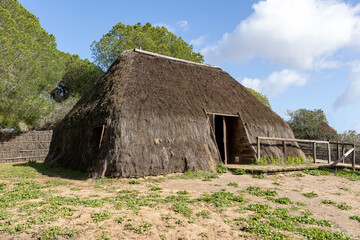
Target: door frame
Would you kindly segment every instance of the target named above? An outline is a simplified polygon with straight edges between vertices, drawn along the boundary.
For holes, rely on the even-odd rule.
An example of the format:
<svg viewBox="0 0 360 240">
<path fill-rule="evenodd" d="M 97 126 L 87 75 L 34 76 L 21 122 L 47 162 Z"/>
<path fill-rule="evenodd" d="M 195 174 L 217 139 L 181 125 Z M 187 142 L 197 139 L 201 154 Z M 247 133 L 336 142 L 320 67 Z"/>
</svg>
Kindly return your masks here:
<svg viewBox="0 0 360 240">
<path fill-rule="evenodd" d="M 228 160 L 229 154 L 228 149 L 227 136 L 226 117 L 235 117 L 240 118 L 240 114 L 239 113 L 235 115 L 236 114 L 217 113 L 211 112 L 207 112 L 204 110 L 206 114 L 211 130 L 213 136 L 214 142 L 216 146 L 219 153 L 219 156 L 220 158 L 224 163 L 226 165 L 228 164 Z M 224 151 L 224 159 L 222 159 L 220 152 L 220 150 L 216 140 L 215 129 L 215 118 L 216 116 L 220 116 L 222 117 L 223 125 L 223 137 L 224 147 L 223 145 Z M 209 116 L 212 115 L 213 122 L 211 122 Z"/>
</svg>

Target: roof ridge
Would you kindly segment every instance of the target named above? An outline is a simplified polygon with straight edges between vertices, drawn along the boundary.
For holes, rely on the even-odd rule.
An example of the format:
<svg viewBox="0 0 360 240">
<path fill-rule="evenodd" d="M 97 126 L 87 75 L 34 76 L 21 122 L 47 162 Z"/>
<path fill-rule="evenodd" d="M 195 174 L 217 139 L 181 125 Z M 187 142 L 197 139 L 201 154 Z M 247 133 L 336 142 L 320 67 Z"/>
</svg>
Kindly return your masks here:
<svg viewBox="0 0 360 240">
<path fill-rule="evenodd" d="M 199 63 L 182 59 L 173 57 L 171 57 L 159 54 L 147 51 L 135 48 L 133 51 L 136 52 L 148 55 L 164 58 L 171 60 L 192 64 L 208 67 L 220 69 L 222 68 L 220 66 L 216 66 L 202 63 Z"/>
</svg>

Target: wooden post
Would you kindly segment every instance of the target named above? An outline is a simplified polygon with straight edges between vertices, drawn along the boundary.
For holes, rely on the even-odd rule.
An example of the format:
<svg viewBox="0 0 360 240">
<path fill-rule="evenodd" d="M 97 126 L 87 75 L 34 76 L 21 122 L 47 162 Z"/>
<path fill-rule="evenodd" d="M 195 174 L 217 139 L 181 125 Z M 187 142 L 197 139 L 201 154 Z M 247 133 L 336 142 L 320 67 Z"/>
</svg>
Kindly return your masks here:
<svg viewBox="0 0 360 240">
<path fill-rule="evenodd" d="M 330 143 L 328 143 L 328 163 L 332 162 L 331 161 L 331 150 Z"/>
<path fill-rule="evenodd" d="M 283 150 L 284 156 L 284 160 L 286 160 L 286 142 L 284 139 L 283 144 Z"/>
<path fill-rule="evenodd" d="M 257 162 L 260 161 L 260 156 L 261 158 L 260 151 L 260 140 L 258 136 L 257 138 Z"/>
<path fill-rule="evenodd" d="M 346 148 L 344 144 L 342 146 L 342 155 L 346 154 L 345 153 Z M 345 157 L 342 162 L 343 164 L 345 161 Z"/>
<path fill-rule="evenodd" d="M 337 144 L 337 158 L 338 160 L 341 156 L 340 155 L 339 144 Z M 338 140 L 337 143 L 339 143 Z"/>
<path fill-rule="evenodd" d="M 224 115 L 223 117 L 223 127 L 224 143 L 224 151 L 225 165 L 229 164 L 227 162 L 228 155 L 227 157 L 227 142 L 226 127 L 226 123 Z"/>
<path fill-rule="evenodd" d="M 314 163 L 316 163 L 316 143 L 314 140 L 313 145 L 313 153 Z"/>
<path fill-rule="evenodd" d="M 352 165 L 353 171 L 355 171 L 355 164 L 356 160 L 355 149 L 355 144 L 353 144 L 353 148 L 354 148 L 353 154 Z"/>
</svg>

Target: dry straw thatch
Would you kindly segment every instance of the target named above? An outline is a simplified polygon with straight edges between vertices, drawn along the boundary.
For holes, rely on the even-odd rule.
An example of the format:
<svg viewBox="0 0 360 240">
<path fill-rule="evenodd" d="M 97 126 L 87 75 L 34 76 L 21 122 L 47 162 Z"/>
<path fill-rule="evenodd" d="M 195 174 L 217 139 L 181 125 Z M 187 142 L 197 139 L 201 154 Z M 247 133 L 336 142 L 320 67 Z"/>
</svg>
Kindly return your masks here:
<svg viewBox="0 0 360 240">
<path fill-rule="evenodd" d="M 232 154 L 240 159 L 240 162 L 249 162 L 251 158 L 255 158 L 256 136 L 265 136 L 294 138 L 293 132 L 283 119 L 263 104 L 227 73 L 216 67 L 191 63 L 133 50 L 124 51 L 89 92 L 84 96 L 55 128 L 49 153 L 45 161 L 52 165 L 82 170 L 96 176 L 127 177 L 137 177 L 178 172 L 197 169 L 212 171 L 220 160 L 218 149 L 209 123 L 214 124 L 214 115 L 208 115 L 204 112 L 238 115 L 242 117 L 226 118 L 233 133 L 228 141 L 236 147 Z M 267 155 L 282 156 L 281 146 L 267 146 L 261 153 Z M 287 150 L 289 155 L 302 156 L 302 151 L 295 145 Z"/>
</svg>

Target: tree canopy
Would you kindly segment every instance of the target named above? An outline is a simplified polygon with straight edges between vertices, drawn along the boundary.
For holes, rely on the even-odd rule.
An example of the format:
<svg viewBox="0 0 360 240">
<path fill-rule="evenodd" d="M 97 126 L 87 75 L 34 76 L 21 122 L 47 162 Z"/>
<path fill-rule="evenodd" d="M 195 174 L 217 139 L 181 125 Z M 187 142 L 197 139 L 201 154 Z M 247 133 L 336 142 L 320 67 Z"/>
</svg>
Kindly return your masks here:
<svg viewBox="0 0 360 240">
<path fill-rule="evenodd" d="M 41 115 L 48 113 L 52 108 L 52 103 L 48 97 L 48 92 L 55 86 L 57 82 L 64 73 L 64 65 L 60 53 L 56 48 L 55 38 L 40 27 L 39 21 L 34 15 L 30 13 L 16 1 L 12 0 L 3 0 L 0 9 L 1 28 L 0 35 L 0 80 L 0 126 L 7 127 L 11 127 L 22 121 L 29 124 L 35 123 Z"/>
<path fill-rule="evenodd" d="M 70 91 L 74 95 L 80 95 L 87 90 L 94 80 L 101 74 L 101 70 L 96 67 L 87 60 L 81 60 L 78 56 L 74 55 L 66 54 L 58 50 L 54 36 L 46 32 L 41 26 L 37 17 L 29 12 L 16 0 L 1 0 L 0 9 L 0 103 L 0 128 L 13 128 L 18 129 L 20 125 L 33 125 L 53 110 L 55 104 L 50 94 L 56 86 L 66 87 L 68 96 Z"/>
<path fill-rule="evenodd" d="M 143 50 L 183 59 L 196 62 L 203 62 L 203 56 L 199 53 L 193 52 L 193 46 L 188 44 L 180 37 L 178 37 L 164 27 L 152 26 L 149 22 L 144 25 L 140 23 L 133 25 L 126 25 L 120 22 L 119 22 L 107 33 L 103 35 L 99 41 L 94 41 L 91 46 L 92 54 L 95 60 L 95 63 L 104 70 L 108 69 L 110 66 L 123 51 L 128 49 L 139 48 Z"/>
<path fill-rule="evenodd" d="M 64 74 L 61 78 L 57 85 L 51 92 L 51 97 L 57 102 L 61 102 L 71 97 L 78 99 L 87 91 L 88 91 L 103 73 L 103 71 L 87 59 L 83 60 L 77 55 L 72 55 L 68 53 L 62 53 L 62 57 L 65 65 L 65 70 Z"/>
<path fill-rule="evenodd" d="M 258 92 L 251 88 L 245 88 L 249 91 L 259 100 L 266 106 L 270 108 L 271 108 L 271 106 L 269 100 L 266 95 L 264 95 Z"/>
<path fill-rule="evenodd" d="M 360 145 L 360 133 L 354 130 L 348 130 L 341 134 L 340 134 L 338 139 L 340 142 L 344 142 L 357 144 Z"/>
<path fill-rule="evenodd" d="M 301 139 L 324 140 L 333 140 L 337 138 L 337 134 L 335 130 L 329 126 L 325 113 L 320 109 L 309 110 L 305 109 L 297 109 L 299 110 L 292 111 L 288 110 L 287 113 L 290 117 L 288 123 L 292 129 L 296 138 Z"/>
</svg>

